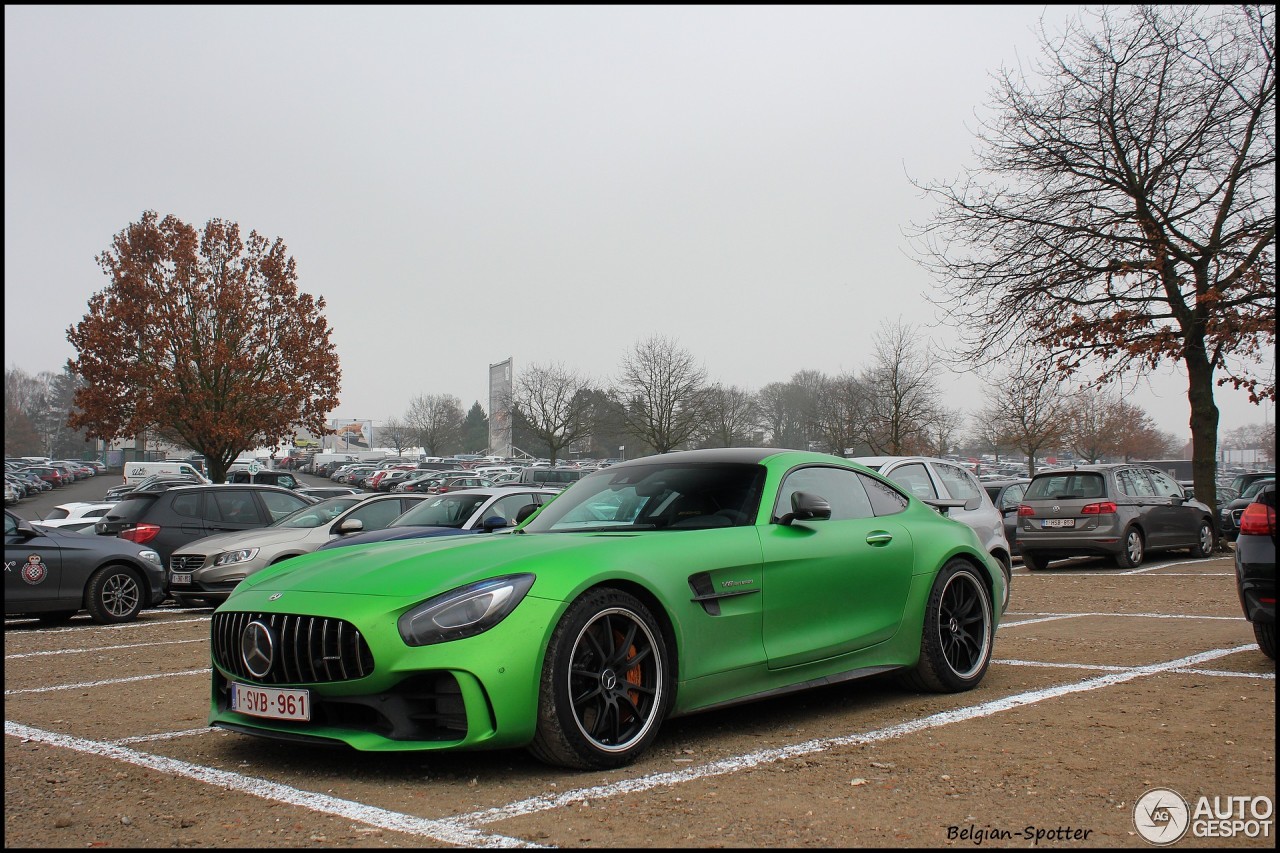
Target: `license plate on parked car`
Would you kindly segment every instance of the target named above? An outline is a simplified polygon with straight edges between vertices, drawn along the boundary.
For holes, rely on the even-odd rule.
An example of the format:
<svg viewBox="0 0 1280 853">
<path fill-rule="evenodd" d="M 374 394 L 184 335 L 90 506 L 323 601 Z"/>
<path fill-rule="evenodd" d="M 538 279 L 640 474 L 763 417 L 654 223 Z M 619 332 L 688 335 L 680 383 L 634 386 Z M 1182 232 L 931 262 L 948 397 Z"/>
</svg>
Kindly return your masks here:
<svg viewBox="0 0 1280 853">
<path fill-rule="evenodd" d="M 284 689 L 259 687 L 232 682 L 231 701 L 231 709 L 242 714 L 279 720 L 310 721 L 309 691 L 304 689 Z"/>
<path fill-rule="evenodd" d="M 1073 528 L 1075 524 L 1075 518 L 1065 518 L 1063 519 L 1044 519 L 1042 523 L 1042 528 Z"/>
<path fill-rule="evenodd" d="M 188 585 L 191 583 L 191 573 L 173 573 L 171 576 L 171 584 Z"/>
</svg>

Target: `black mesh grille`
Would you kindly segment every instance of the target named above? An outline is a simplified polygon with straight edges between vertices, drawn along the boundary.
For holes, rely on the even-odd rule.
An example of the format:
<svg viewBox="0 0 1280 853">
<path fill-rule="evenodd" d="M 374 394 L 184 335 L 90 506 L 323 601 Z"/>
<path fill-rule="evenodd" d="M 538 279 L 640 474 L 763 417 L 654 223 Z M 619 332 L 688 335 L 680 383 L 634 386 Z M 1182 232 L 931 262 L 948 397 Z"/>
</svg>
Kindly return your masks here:
<svg viewBox="0 0 1280 853">
<path fill-rule="evenodd" d="M 323 683 L 357 679 L 372 674 L 374 667 L 374 659 L 366 641 L 355 627 L 344 620 L 276 613 L 222 612 L 213 615 L 211 642 L 213 656 L 218 665 L 238 678 L 265 684 Z M 241 638 L 245 627 L 255 620 L 268 627 L 273 639 L 273 657 L 270 670 L 262 679 L 250 673 L 241 655 Z"/>
</svg>

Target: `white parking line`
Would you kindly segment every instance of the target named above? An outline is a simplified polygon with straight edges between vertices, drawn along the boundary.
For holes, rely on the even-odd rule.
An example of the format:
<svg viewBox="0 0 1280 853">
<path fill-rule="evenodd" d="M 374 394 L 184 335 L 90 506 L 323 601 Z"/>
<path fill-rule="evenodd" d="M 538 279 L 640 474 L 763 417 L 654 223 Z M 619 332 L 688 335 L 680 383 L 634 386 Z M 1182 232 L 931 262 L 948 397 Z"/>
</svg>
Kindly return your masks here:
<svg viewBox="0 0 1280 853">
<path fill-rule="evenodd" d="M 4 691 L 5 697 L 27 694 L 50 692 L 55 691 L 98 687 L 163 678 L 197 675 L 209 676 L 210 670 L 209 667 L 178 672 L 164 673 L 88 682 L 32 688 L 9 690 Z"/>
<path fill-rule="evenodd" d="M 1018 613 L 1013 615 L 1023 616 L 1064 617 L 1108 617 L 1173 619 L 1229 621 L 1245 621 L 1244 616 L 1227 616 L 1183 614 L 1139 613 L 1107 612 L 1084 612 L 1080 613 Z M 1018 622 L 1010 625 L 1026 624 L 1025 622 Z"/>
<path fill-rule="evenodd" d="M 198 728 L 171 732 L 135 736 L 107 741 L 110 745 L 124 745 L 138 743 L 169 740 L 194 735 L 214 732 L 219 730 L 207 726 Z"/>
<path fill-rule="evenodd" d="M 33 629 L 25 632 L 16 632 L 11 635 L 6 635 L 6 643 L 11 637 L 16 638 L 29 635 L 36 636 L 48 634 L 71 632 L 85 632 L 99 630 L 110 631 L 127 630 L 202 622 L 209 622 L 211 617 L 189 619 L 163 620 L 147 619 L 141 617 L 137 620 L 123 624 L 107 625 L 100 625 L 89 622 L 65 627 Z"/>
<path fill-rule="evenodd" d="M 161 641 L 146 643 L 139 643 L 100 647 L 91 647 L 72 649 L 63 649 L 5 655 L 5 660 L 14 660 L 33 657 L 67 654 L 75 654 L 112 651 L 136 648 L 144 648 L 163 645 L 177 644 L 206 643 L 206 639 L 194 639 L 192 640 Z"/>
<path fill-rule="evenodd" d="M 182 777 L 277 802 L 309 809 L 315 812 L 348 819 L 384 829 L 465 846 L 500 847 L 524 847 L 539 846 L 517 839 L 480 833 L 452 822 L 432 821 L 331 796 L 304 791 L 282 784 L 135 750 L 125 747 L 48 732 L 5 720 L 6 735 L 125 762 L 169 775 Z"/>
<path fill-rule="evenodd" d="M 897 738 L 957 722 L 972 720 L 1076 693 L 1087 692 L 1170 671 L 1192 671 L 1199 664 L 1258 648 L 1254 643 L 1231 648 L 1217 649 L 1165 662 L 1113 671 L 1072 683 L 1020 693 L 965 708 L 947 711 L 877 730 L 838 737 L 816 739 L 777 749 L 763 750 L 673 772 L 659 773 L 611 784 L 534 797 L 497 807 L 440 820 L 430 820 L 301 790 L 281 784 L 129 749 L 123 746 L 62 735 L 7 721 L 5 730 L 8 735 L 114 759 L 292 805 L 386 829 L 454 844 L 491 847 L 537 846 L 517 838 L 479 833 L 476 828 L 487 824 L 583 802 L 642 792 L 659 787 L 676 785 L 847 746 L 861 745 Z"/>
</svg>

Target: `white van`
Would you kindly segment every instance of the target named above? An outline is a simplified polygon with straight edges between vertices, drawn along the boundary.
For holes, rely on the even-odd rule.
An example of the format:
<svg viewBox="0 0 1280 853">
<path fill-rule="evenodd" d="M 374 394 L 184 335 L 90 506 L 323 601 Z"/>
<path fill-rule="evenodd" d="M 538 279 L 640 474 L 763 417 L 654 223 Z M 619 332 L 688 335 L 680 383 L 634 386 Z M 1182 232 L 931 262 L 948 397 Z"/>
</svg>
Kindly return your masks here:
<svg viewBox="0 0 1280 853">
<path fill-rule="evenodd" d="M 176 475 L 180 474 L 191 475 L 197 478 L 200 482 L 207 483 L 211 482 L 205 477 L 190 462 L 180 461 L 167 461 L 165 462 L 126 462 L 123 467 L 123 484 L 127 486 L 136 485 L 146 478 L 156 474 L 167 475 Z"/>
</svg>

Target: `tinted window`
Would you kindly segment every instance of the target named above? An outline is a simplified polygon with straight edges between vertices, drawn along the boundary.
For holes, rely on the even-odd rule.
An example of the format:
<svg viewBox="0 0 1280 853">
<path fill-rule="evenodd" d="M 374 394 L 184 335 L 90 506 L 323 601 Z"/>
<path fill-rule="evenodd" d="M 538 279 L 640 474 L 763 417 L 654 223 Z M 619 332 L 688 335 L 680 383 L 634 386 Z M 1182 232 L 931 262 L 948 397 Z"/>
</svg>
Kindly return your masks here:
<svg viewBox="0 0 1280 853">
<path fill-rule="evenodd" d="M 860 474 L 861 479 L 874 510 L 876 516 L 887 516 L 903 511 L 909 504 L 909 500 L 906 496 L 887 484 L 867 475 Z"/>
<path fill-rule="evenodd" d="M 369 502 L 355 509 L 342 520 L 355 519 L 362 521 L 365 530 L 379 530 L 387 526 L 403 512 L 398 500 Z"/>
<path fill-rule="evenodd" d="M 774 508 L 774 517 L 778 518 L 791 511 L 792 494 L 800 492 L 821 496 L 827 500 L 831 507 L 831 520 L 839 520 L 874 517 L 875 513 L 861 478 L 857 472 L 846 469 L 827 467 L 810 467 L 796 470 L 787 475 L 779 491 L 778 501 Z"/>
<path fill-rule="evenodd" d="M 251 494 L 243 490 L 227 489 L 212 492 L 208 515 L 210 520 L 242 524 L 252 524 L 260 522 L 259 514 Z"/>
<path fill-rule="evenodd" d="M 1026 499 L 1080 499 L 1106 497 L 1103 475 L 1096 472 L 1063 471 L 1036 476 L 1028 487 L 1025 495 Z"/>
<path fill-rule="evenodd" d="M 141 518 L 155 501 L 155 497 L 150 495 L 127 496 L 113 507 L 108 514 L 109 518 L 128 521 L 135 521 Z"/>
</svg>

